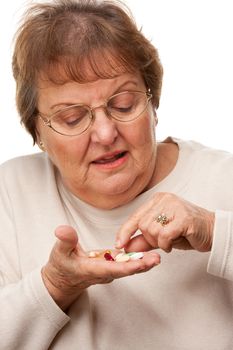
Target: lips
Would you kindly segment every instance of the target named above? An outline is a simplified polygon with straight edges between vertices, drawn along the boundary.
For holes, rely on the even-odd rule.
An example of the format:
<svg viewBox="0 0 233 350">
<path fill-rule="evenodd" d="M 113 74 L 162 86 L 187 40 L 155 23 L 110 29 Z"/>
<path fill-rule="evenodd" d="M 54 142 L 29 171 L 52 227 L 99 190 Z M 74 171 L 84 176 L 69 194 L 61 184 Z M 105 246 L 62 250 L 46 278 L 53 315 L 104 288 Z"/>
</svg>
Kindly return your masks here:
<svg viewBox="0 0 233 350">
<path fill-rule="evenodd" d="M 117 151 L 117 152 L 110 153 L 103 155 L 102 156 L 98 158 L 93 161 L 94 164 L 105 164 L 112 163 L 125 156 L 126 152 L 125 151 L 121 152 Z"/>
</svg>

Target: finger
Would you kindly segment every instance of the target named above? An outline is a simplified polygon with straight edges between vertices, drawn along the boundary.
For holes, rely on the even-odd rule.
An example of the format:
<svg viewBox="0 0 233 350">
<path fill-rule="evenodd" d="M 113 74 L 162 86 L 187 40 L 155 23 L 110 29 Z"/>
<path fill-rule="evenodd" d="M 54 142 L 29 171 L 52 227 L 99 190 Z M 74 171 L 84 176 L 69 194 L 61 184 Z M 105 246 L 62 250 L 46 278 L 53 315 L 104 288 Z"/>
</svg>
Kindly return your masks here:
<svg viewBox="0 0 233 350">
<path fill-rule="evenodd" d="M 176 244 L 184 241 L 181 239 L 182 231 L 178 225 L 173 222 L 172 222 L 167 225 L 161 228 L 160 232 L 158 236 L 158 241 L 157 243 L 159 248 L 164 250 L 165 252 L 169 253 Z"/>
<path fill-rule="evenodd" d="M 138 225 L 140 221 L 146 214 L 151 207 L 152 203 L 152 201 L 150 201 L 147 203 L 137 211 L 127 220 L 125 224 L 122 225 L 116 236 L 115 248 L 119 249 L 123 248 L 129 241 L 132 236 L 134 235 L 138 228 Z"/>
<path fill-rule="evenodd" d="M 139 235 L 131 239 L 130 240 L 125 246 L 124 248 L 126 252 L 133 252 L 148 251 L 152 249 L 154 249 L 147 241 L 143 235 Z"/>
<path fill-rule="evenodd" d="M 78 236 L 74 228 L 70 226 L 66 225 L 64 225 L 56 228 L 55 232 L 55 236 L 58 238 L 58 242 L 56 244 L 56 249 L 62 254 L 66 256 L 70 256 L 72 253 L 78 249 L 79 253 L 84 253 L 81 247 L 78 243 Z"/>
<path fill-rule="evenodd" d="M 180 237 L 178 238 L 174 240 L 173 239 L 172 246 L 173 248 L 185 250 L 189 250 L 193 249 L 193 248 L 186 238 L 184 237 Z"/>
<path fill-rule="evenodd" d="M 124 224 L 123 225 L 118 233 L 117 233 L 115 245 L 116 248 L 119 249 L 123 248 L 129 241 L 130 239 L 138 229 L 138 219 L 135 215 L 134 217 L 132 217 Z"/>
<path fill-rule="evenodd" d="M 88 274 L 97 277 L 101 277 L 102 279 L 109 278 L 114 279 L 124 277 L 138 273 L 147 271 L 160 263 L 160 255 L 154 252 L 148 252 L 150 253 L 145 253 L 143 258 L 138 260 L 134 260 L 125 262 L 103 261 L 104 260 L 95 261 L 91 260 L 89 266 L 86 266 L 87 270 L 88 270 Z"/>
<path fill-rule="evenodd" d="M 138 260 L 125 262 L 118 263 L 118 262 L 115 264 L 117 269 L 115 272 L 114 278 L 119 278 L 138 273 L 145 272 L 151 269 L 156 266 L 160 263 L 160 255 L 154 252 L 149 252 L 151 253 L 145 253 L 143 258 Z M 118 264 L 120 265 L 122 266 L 118 266 Z"/>
<path fill-rule="evenodd" d="M 160 236 L 158 238 L 158 244 L 159 248 L 163 250 L 168 253 L 171 252 L 172 248 L 172 241 L 166 237 Z"/>
</svg>

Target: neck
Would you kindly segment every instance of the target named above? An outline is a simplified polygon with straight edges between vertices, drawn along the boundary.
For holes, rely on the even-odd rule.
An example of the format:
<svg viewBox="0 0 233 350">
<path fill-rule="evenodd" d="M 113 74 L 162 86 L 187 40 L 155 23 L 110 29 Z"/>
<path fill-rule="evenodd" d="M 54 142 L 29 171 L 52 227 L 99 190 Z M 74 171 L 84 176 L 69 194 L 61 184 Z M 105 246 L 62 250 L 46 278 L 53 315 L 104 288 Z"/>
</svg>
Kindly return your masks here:
<svg viewBox="0 0 233 350">
<path fill-rule="evenodd" d="M 176 143 L 168 142 L 162 142 L 158 144 L 157 149 L 157 153 L 155 169 L 153 176 L 149 185 L 147 189 L 151 188 L 160 182 L 170 174 L 174 168 L 177 162 L 179 153 L 179 149 L 177 144 Z"/>
</svg>

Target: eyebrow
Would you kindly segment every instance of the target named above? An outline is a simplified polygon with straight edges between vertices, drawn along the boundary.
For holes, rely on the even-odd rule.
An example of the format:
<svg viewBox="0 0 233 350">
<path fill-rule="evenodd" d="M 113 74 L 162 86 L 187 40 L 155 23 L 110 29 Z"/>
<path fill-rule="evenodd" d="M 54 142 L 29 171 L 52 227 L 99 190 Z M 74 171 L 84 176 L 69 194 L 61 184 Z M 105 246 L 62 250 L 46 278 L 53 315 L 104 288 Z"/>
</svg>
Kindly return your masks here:
<svg viewBox="0 0 233 350">
<path fill-rule="evenodd" d="M 139 82 L 135 80 L 128 80 L 124 82 L 119 86 L 118 86 L 116 90 L 107 97 L 106 100 L 110 97 L 118 93 L 119 92 L 121 92 L 124 87 L 131 84 L 137 87 Z M 60 102 L 62 103 L 57 103 L 51 106 L 50 109 L 53 114 L 52 110 L 57 107 L 62 106 L 64 106 L 64 108 L 70 106 L 74 105 L 77 103 L 72 103 Z M 79 102 L 76 104 L 81 104 L 85 105 L 85 103 Z"/>
<path fill-rule="evenodd" d="M 138 81 L 132 80 L 127 80 L 127 81 L 123 83 L 117 88 L 113 94 L 113 95 L 119 92 L 120 92 L 120 90 L 124 87 L 126 86 L 124 85 L 134 84 L 132 85 L 138 86 Z"/>
</svg>

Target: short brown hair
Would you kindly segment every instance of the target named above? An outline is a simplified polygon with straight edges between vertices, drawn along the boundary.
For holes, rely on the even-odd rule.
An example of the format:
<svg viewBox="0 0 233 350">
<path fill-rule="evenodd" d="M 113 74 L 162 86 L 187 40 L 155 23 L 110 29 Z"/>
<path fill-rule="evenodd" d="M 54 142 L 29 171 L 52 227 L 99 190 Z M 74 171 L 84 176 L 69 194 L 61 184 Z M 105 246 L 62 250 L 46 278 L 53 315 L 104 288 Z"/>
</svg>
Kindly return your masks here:
<svg viewBox="0 0 233 350">
<path fill-rule="evenodd" d="M 37 106 L 37 80 L 40 73 L 45 73 L 50 80 L 56 83 L 61 84 L 68 80 L 72 80 L 83 83 L 100 78 L 111 78 L 125 72 L 132 72 L 139 71 L 144 79 L 146 86 L 151 89 L 153 96 L 152 102 L 155 107 L 159 106 L 162 81 L 162 67 L 156 49 L 137 27 L 129 9 L 119 0 L 112 1 L 84 0 L 55 0 L 50 3 L 38 3 L 31 6 L 24 15 L 22 24 L 16 34 L 15 47 L 12 64 L 14 77 L 16 81 L 16 104 L 23 124 L 36 142 L 36 117 L 38 113 Z M 94 73 L 90 76 L 90 71 L 87 67 Z"/>
</svg>

